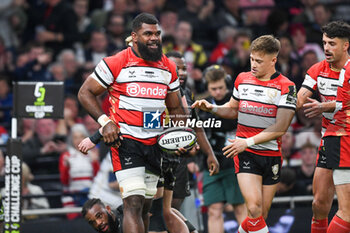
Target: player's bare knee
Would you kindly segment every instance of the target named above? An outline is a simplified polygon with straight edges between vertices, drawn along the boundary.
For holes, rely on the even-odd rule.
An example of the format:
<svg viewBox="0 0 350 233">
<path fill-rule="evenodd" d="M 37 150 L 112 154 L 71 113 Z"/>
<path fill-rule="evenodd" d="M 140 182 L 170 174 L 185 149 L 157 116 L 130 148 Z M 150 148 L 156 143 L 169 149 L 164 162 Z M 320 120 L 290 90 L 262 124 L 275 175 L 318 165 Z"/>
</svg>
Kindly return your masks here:
<svg viewBox="0 0 350 233">
<path fill-rule="evenodd" d="M 221 218 L 222 216 L 222 212 L 223 212 L 222 208 L 216 207 L 212 205 L 210 207 L 209 205 L 208 212 L 208 216 L 212 218 Z"/>
<path fill-rule="evenodd" d="M 144 197 L 139 195 L 133 195 L 135 196 L 130 196 L 124 199 L 124 210 L 125 212 L 129 212 L 133 214 L 141 215 L 142 213 L 143 205 L 144 201 Z"/>
<path fill-rule="evenodd" d="M 253 217 L 255 218 L 261 216 L 262 214 L 262 206 L 257 204 L 251 204 L 247 206 L 248 213 Z"/>
</svg>

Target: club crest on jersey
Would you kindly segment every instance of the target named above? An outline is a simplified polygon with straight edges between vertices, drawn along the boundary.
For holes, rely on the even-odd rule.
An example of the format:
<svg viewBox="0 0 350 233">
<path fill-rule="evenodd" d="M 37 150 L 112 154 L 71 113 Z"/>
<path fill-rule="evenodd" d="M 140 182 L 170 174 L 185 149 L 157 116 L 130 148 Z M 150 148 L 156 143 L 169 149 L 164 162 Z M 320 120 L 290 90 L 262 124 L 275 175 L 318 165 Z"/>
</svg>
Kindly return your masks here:
<svg viewBox="0 0 350 233">
<path fill-rule="evenodd" d="M 160 129 L 161 127 L 161 115 L 162 113 L 158 110 L 156 111 L 149 111 L 143 112 L 143 128 L 148 129 Z"/>
<path fill-rule="evenodd" d="M 277 180 L 279 176 L 278 174 L 279 170 L 279 166 L 280 165 L 276 164 L 272 166 L 272 171 L 274 175 L 272 178 L 273 180 Z"/>
</svg>

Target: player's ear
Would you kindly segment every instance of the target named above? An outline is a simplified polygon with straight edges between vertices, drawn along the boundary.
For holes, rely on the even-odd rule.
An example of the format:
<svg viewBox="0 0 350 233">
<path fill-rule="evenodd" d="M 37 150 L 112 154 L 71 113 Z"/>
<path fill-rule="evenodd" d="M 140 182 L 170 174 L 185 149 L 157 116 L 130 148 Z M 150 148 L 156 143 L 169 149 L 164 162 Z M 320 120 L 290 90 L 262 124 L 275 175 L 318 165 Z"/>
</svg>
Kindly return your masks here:
<svg viewBox="0 0 350 233">
<path fill-rule="evenodd" d="M 346 41 L 344 44 L 344 51 L 348 51 L 349 49 L 349 41 Z"/>
<path fill-rule="evenodd" d="M 133 43 L 137 42 L 137 33 L 133 31 L 132 33 L 131 31 L 132 41 Z"/>
<path fill-rule="evenodd" d="M 274 55 L 272 59 L 272 62 L 275 63 L 277 62 L 277 55 Z"/>
<path fill-rule="evenodd" d="M 106 205 L 106 209 L 110 214 L 111 212 L 112 211 L 110 206 L 108 205 Z"/>
</svg>

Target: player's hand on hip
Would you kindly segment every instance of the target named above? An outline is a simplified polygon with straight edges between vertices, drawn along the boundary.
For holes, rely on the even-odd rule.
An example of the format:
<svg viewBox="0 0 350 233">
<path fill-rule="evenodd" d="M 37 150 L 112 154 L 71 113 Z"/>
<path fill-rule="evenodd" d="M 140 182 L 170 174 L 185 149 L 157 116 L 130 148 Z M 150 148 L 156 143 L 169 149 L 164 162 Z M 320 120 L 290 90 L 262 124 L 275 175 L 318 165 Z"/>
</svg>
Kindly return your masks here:
<svg viewBox="0 0 350 233">
<path fill-rule="evenodd" d="M 222 149 L 224 152 L 223 154 L 228 158 L 232 158 L 242 152 L 246 150 L 247 148 L 247 143 L 245 140 L 241 139 L 229 139 L 227 140 L 233 144 L 227 146 Z"/>
<path fill-rule="evenodd" d="M 213 105 L 211 104 L 207 101 L 203 99 L 204 100 L 199 100 L 195 101 L 194 105 L 193 103 L 191 107 L 194 108 L 198 108 L 202 110 L 203 111 L 209 112 L 213 110 Z"/>
<path fill-rule="evenodd" d="M 314 99 L 308 97 L 307 100 L 310 102 L 303 105 L 304 109 L 305 116 L 309 118 L 312 118 L 319 115 L 323 113 L 322 103 Z"/>
<path fill-rule="evenodd" d="M 79 151 L 85 154 L 87 154 L 89 150 L 95 147 L 95 144 L 92 142 L 91 141 L 89 137 L 84 138 L 79 144 L 78 147 Z"/>
<path fill-rule="evenodd" d="M 119 142 L 124 139 L 123 138 L 120 134 L 120 130 L 118 126 L 112 121 L 111 121 L 105 125 L 102 130 L 103 139 L 105 143 L 113 146 L 114 147 L 119 147 L 121 143 Z"/>
</svg>

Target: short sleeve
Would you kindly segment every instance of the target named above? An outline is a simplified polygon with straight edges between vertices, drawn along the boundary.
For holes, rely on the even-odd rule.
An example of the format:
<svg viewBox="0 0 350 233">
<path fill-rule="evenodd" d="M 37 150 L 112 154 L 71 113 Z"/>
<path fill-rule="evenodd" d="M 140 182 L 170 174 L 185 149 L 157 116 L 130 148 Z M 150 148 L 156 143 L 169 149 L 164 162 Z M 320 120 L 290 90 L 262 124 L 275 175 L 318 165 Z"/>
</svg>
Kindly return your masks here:
<svg viewBox="0 0 350 233">
<path fill-rule="evenodd" d="M 240 79 L 241 75 L 238 75 L 235 81 L 233 91 L 232 97 L 236 100 L 239 101 L 240 99 L 239 94 L 238 87 L 240 83 L 241 77 Z"/>
<path fill-rule="evenodd" d="M 168 93 L 174 92 L 179 90 L 180 88 L 180 84 L 175 63 L 169 60 L 169 67 L 171 74 L 171 78 L 170 82 L 168 86 Z"/>
<path fill-rule="evenodd" d="M 104 59 L 102 59 L 95 68 L 94 72 L 93 72 L 92 76 L 99 84 L 105 88 L 108 88 L 114 81 L 114 77 L 111 71 L 111 70 Z"/>
<path fill-rule="evenodd" d="M 305 76 L 305 78 L 302 84 L 302 88 L 303 87 L 313 92 L 317 89 L 317 75 L 318 77 L 320 63 L 317 63 L 311 67 L 307 72 Z"/>
</svg>

